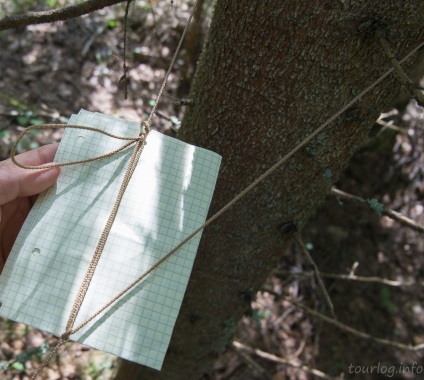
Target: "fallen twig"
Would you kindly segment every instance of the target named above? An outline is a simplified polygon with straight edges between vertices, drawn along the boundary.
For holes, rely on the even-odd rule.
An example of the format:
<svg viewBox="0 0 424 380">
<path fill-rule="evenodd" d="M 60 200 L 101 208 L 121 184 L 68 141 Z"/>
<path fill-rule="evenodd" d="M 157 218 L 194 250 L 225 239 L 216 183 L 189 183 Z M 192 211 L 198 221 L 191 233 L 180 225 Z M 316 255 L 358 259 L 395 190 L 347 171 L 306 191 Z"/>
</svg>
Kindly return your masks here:
<svg viewBox="0 0 424 380">
<path fill-rule="evenodd" d="M 294 236 L 294 237 L 297 243 L 302 250 L 308 261 L 313 267 L 315 276 L 318 282 L 319 287 L 328 306 L 333 317 L 333 318 L 337 319 L 334 309 L 334 307 L 330 297 L 327 291 L 320 275 L 320 272 L 312 257 L 309 252 L 304 243 L 301 237 L 297 232 Z"/>
<path fill-rule="evenodd" d="M 424 349 L 424 343 L 414 346 L 401 343 L 393 341 L 387 339 L 379 338 L 355 329 L 336 320 L 314 310 L 298 302 L 288 298 L 280 296 L 278 298 L 289 302 L 298 307 L 302 309 L 308 313 L 321 319 L 326 322 L 331 324 L 341 329 L 361 338 L 373 341 L 377 343 L 398 348 L 399 349 L 416 352 Z M 270 289 L 269 293 L 274 295 L 277 293 L 271 290 Z M 260 290 L 268 292 L 267 289 Z"/>
<path fill-rule="evenodd" d="M 323 379 L 330 380 L 343 380 L 339 377 L 332 377 L 318 370 L 304 365 L 300 363 L 285 359 L 263 351 L 261 350 L 252 348 L 237 341 L 233 341 L 232 346 L 238 351 L 243 351 L 252 354 L 256 355 L 267 360 L 293 367 Z"/>
<path fill-rule="evenodd" d="M 320 272 L 321 277 L 326 278 L 364 282 L 369 282 L 380 283 L 384 285 L 395 287 L 408 287 L 417 285 L 420 286 L 424 286 L 424 284 L 419 284 L 413 281 L 404 282 L 402 281 L 391 280 L 373 276 L 359 276 L 352 274 L 339 274 Z M 309 277 L 315 276 L 313 272 L 299 272 L 295 271 L 275 270 L 272 274 L 281 275 L 308 276 Z"/>
<path fill-rule="evenodd" d="M 233 347 L 236 348 L 236 352 L 240 357 L 243 361 L 245 361 L 247 365 L 255 370 L 262 375 L 260 377 L 268 380 L 273 380 L 273 377 L 261 366 L 245 351 L 247 350 L 238 349 L 238 347 L 234 344 L 238 342 L 233 342 Z"/>
</svg>

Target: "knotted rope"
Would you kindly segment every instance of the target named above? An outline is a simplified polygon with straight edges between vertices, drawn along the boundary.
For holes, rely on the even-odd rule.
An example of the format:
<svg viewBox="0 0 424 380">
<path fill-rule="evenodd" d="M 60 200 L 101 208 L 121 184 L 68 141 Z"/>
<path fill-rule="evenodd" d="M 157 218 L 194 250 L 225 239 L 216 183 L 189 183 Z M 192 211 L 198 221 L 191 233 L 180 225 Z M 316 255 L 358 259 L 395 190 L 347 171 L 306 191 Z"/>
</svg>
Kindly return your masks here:
<svg viewBox="0 0 424 380">
<path fill-rule="evenodd" d="M 144 147 L 150 128 L 150 124 L 167 82 L 170 73 L 175 63 L 176 58 L 181 48 L 182 43 L 199 1 L 197 0 L 194 6 L 162 84 L 156 101 L 147 120 L 141 123 L 142 129 L 138 137 L 123 137 L 111 134 L 95 128 L 72 125 L 57 124 L 34 126 L 28 128 L 20 135 L 11 152 L 11 159 L 18 166 L 25 169 L 42 169 L 90 162 L 111 156 L 135 144 L 126 172 L 113 208 L 107 222 L 74 303 L 66 328 L 58 343 L 47 356 L 44 361 L 32 376 L 32 380 L 36 379 L 41 370 L 46 367 L 48 363 L 61 346 L 69 340 L 70 336 L 78 331 L 100 314 L 152 272 L 191 239 L 223 214 L 260 183 L 320 133 L 338 117 L 393 72 L 393 68 L 388 70 L 376 80 L 362 91 L 349 102 L 325 121 L 313 132 L 266 171 L 204 223 L 194 231 L 123 290 L 112 298 L 112 299 L 85 321 L 76 327 L 73 326 L 81 306 L 110 231 L 119 208 L 120 203 L 130 180 L 134 172 Z M 17 162 L 15 157 L 17 145 L 28 132 L 33 129 L 46 129 L 49 128 L 68 128 L 85 129 L 105 134 L 113 138 L 130 141 L 120 148 L 106 154 L 83 160 L 72 161 L 63 163 L 54 163 L 37 166 L 24 165 Z M 399 62 L 403 63 L 424 45 L 423 41 Z"/>
<path fill-rule="evenodd" d="M 58 343 L 48 355 L 33 375 L 32 380 L 37 378 L 42 369 L 46 367 L 59 348 L 69 340 L 70 336 L 78 331 L 104 310 L 107 306 L 103 308 L 87 320 L 75 328 L 74 324 L 86 294 L 110 232 L 126 189 L 131 179 L 143 150 L 146 143 L 146 139 L 150 131 L 150 124 L 166 85 L 170 74 L 174 66 L 189 26 L 199 4 L 199 0 L 197 0 L 190 15 L 164 78 L 154 105 L 146 121 L 141 122 L 141 131 L 138 137 L 123 137 L 111 134 L 95 128 L 73 125 L 66 125 L 60 124 L 33 126 L 26 129 L 18 138 L 11 152 L 11 160 L 18 166 L 25 169 L 41 169 L 85 163 L 94 161 L 109 157 L 135 144 L 131 157 L 115 202 L 105 226 L 75 300 L 66 326 L 66 331 L 62 334 Z M 61 163 L 53 163 L 44 165 L 36 166 L 23 165 L 17 162 L 15 157 L 17 145 L 30 130 L 36 129 L 63 128 L 85 129 L 101 133 L 110 137 L 130 141 L 121 147 L 108 153 L 91 158 Z M 156 267 L 160 265 L 161 261 L 150 268 L 145 275 L 153 271 Z M 113 301 L 108 303 L 109 305 L 115 301 L 118 297 L 114 297 Z"/>
<path fill-rule="evenodd" d="M 41 125 L 37 125 L 26 128 L 18 137 L 12 148 L 10 157 L 13 163 L 17 166 L 24 169 L 44 169 L 86 163 L 106 158 L 114 155 L 124 150 L 136 142 L 144 141 L 147 135 L 142 131 L 138 137 L 124 137 L 109 133 L 98 128 L 77 125 L 57 124 L 45 124 Z M 85 159 L 59 163 L 55 162 L 42 165 L 32 166 L 19 163 L 16 159 L 16 152 L 18 145 L 27 134 L 32 130 L 55 129 L 59 129 L 61 128 L 65 128 L 87 130 L 97 132 L 116 139 L 125 140 L 130 142 L 115 150 L 98 156 Z M 147 122 L 142 122 L 142 127 L 148 128 Z"/>
</svg>

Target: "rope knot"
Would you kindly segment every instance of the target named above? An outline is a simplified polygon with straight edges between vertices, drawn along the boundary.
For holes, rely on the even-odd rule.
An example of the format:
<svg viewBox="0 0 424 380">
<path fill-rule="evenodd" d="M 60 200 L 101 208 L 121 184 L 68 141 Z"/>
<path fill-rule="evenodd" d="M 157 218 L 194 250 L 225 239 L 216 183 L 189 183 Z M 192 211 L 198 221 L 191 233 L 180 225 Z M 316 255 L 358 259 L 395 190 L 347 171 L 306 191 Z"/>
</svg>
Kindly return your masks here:
<svg viewBox="0 0 424 380">
<path fill-rule="evenodd" d="M 141 125 L 143 128 L 142 133 L 145 132 L 146 134 L 147 135 L 150 131 L 151 130 L 150 123 L 149 121 L 143 121 L 142 120 Z"/>
<path fill-rule="evenodd" d="M 67 331 L 60 336 L 61 340 L 66 341 L 68 341 L 70 337 L 71 333 L 71 331 Z"/>
</svg>

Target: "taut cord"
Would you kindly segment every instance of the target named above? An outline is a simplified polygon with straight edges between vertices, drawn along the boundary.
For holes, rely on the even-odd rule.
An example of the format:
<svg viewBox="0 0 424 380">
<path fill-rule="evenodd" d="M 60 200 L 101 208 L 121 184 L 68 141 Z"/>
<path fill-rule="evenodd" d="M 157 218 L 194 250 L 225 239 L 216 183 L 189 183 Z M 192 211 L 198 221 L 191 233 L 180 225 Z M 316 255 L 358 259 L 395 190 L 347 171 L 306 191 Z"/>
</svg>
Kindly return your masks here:
<svg viewBox="0 0 424 380">
<path fill-rule="evenodd" d="M 129 161 L 127 169 L 112 210 L 107 221 L 88 268 L 75 300 L 66 326 L 66 330 L 62 335 L 60 341 L 48 355 L 32 377 L 32 380 L 35 380 L 42 369 L 46 367 L 51 359 L 61 346 L 69 340 L 70 335 L 81 329 L 91 318 L 76 328 L 72 328 L 74 324 L 95 271 L 98 262 L 100 258 L 116 216 L 122 199 L 137 165 L 150 131 L 150 124 L 164 90 L 170 74 L 174 66 L 190 23 L 197 8 L 199 0 L 197 0 L 193 8 L 179 42 L 163 81 L 154 105 L 146 121 L 141 122 L 141 131 L 138 138 L 124 138 L 101 131 L 95 128 L 76 126 L 65 126 L 73 128 L 87 129 L 106 134 L 112 137 L 131 141 L 122 147 L 104 155 L 84 160 L 50 164 L 39 167 L 27 167 L 29 169 L 43 169 L 47 167 L 63 166 L 86 162 L 89 162 L 110 156 L 119 152 L 131 145 L 136 143 Z M 17 143 L 12 150 L 11 157 L 13 162 L 19 166 L 25 168 L 25 166 L 16 162 L 15 156 Z M 50 128 L 47 125 L 38 126 L 39 129 Z"/>
<path fill-rule="evenodd" d="M 101 313 L 126 293 L 182 247 L 198 233 L 222 215 L 261 182 L 268 177 L 321 132 L 338 117 L 393 72 L 393 68 L 388 70 L 376 80 L 362 91 L 349 102 L 325 121 L 313 132 L 261 175 L 210 218 L 182 241 L 175 247 L 106 304 L 85 321 L 76 327 L 73 326 L 95 270 L 96 265 L 99 260 L 108 236 L 119 208 L 120 203 L 130 180 L 134 172 L 144 147 L 150 128 L 150 124 L 166 85 L 170 73 L 173 67 L 189 25 L 200 0 L 197 0 L 187 23 L 160 89 L 156 100 L 147 120 L 141 123 L 141 131 L 138 137 L 122 137 L 105 132 L 95 128 L 72 125 L 64 125 L 60 124 L 33 126 L 28 128 L 20 135 L 11 152 L 11 159 L 17 166 L 27 169 L 44 169 L 53 167 L 78 164 L 97 160 L 111 156 L 135 144 L 123 181 L 113 208 L 107 222 L 76 298 L 67 324 L 66 331 L 61 337 L 59 342 L 48 355 L 32 377 L 34 380 L 62 345 L 68 341 L 70 336 L 78 331 Z M 26 133 L 33 129 L 62 128 L 62 127 L 92 130 L 118 139 L 130 141 L 120 148 L 106 154 L 87 159 L 62 163 L 54 163 L 38 166 L 23 165 L 17 162 L 15 157 L 17 145 Z M 403 63 L 424 45 L 423 41 L 398 63 Z"/>
</svg>

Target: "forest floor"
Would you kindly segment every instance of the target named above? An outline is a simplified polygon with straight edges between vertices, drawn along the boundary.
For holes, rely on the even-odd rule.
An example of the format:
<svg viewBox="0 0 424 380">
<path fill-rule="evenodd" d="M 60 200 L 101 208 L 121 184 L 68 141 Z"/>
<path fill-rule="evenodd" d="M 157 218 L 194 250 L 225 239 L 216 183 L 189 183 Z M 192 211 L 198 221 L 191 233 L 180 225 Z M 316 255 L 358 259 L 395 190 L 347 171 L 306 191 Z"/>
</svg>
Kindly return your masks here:
<svg viewBox="0 0 424 380">
<path fill-rule="evenodd" d="M 302 250 L 295 244 L 286 252 L 279 252 L 282 260 L 252 304 L 253 314 L 241 320 L 233 346 L 217 360 L 205 379 L 224 380 L 344 378 L 349 379 L 418 379 L 424 376 L 424 353 L 410 351 L 357 336 L 339 327 L 341 323 L 375 337 L 412 345 L 424 343 L 424 240 L 419 233 L 379 214 L 379 202 L 424 226 L 424 112 L 411 100 L 398 109 L 390 109 L 375 127 L 374 135 L 355 156 L 337 187 L 370 201 L 375 207 L 360 207 L 330 194 L 303 231 L 303 239 L 322 276 L 339 322 L 339 326 L 326 322 L 317 312 L 331 317 L 310 263 Z M 139 1 L 130 13 L 126 61 L 129 67 L 128 98 L 124 98 L 123 71 L 123 18 L 125 6 L 118 6 L 97 12 L 87 17 L 46 25 L 30 26 L 25 29 L 2 32 L 0 36 L 0 159 L 6 159 L 18 133 L 31 124 L 65 122 L 82 108 L 140 122 L 149 113 L 189 13 L 187 2 Z M 174 137 L 185 109 L 180 100 L 188 97 L 189 84 L 208 23 L 209 6 L 204 17 L 196 22 L 192 31 L 197 37 L 185 46 L 173 72 L 153 123 L 154 128 Z M 0 367 L 9 362 L 9 368 L 0 374 L 4 379 L 27 379 L 39 362 L 41 351 L 58 340 L 54 336 L 2 318 L 0 322 Z M 118 364 L 118 358 L 75 343 L 64 345 L 55 361 L 42 374 L 43 379 L 110 379 Z M 43 131 L 34 133 L 22 142 L 20 152 L 60 139 L 61 132 Z M 369 277 L 394 281 L 388 284 L 369 281 Z M 291 301 L 307 306 L 308 311 Z M 339 277 L 352 274 L 348 280 Z M 368 277 L 361 281 L 354 276 Z M 249 352 L 244 345 L 257 351 Z"/>
</svg>

